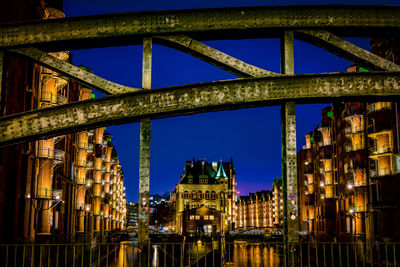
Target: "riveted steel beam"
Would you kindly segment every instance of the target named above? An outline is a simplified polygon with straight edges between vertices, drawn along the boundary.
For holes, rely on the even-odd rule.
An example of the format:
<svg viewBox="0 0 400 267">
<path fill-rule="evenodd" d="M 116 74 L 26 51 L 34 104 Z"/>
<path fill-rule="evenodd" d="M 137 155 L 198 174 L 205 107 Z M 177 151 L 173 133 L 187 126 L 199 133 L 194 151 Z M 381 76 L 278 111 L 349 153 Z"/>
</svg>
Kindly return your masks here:
<svg viewBox="0 0 400 267">
<path fill-rule="evenodd" d="M 295 31 L 296 37 L 297 38 L 310 43 L 318 45 L 326 50 L 331 52 L 352 62 L 371 70 L 400 71 L 400 66 L 392 62 L 372 53 L 357 46 L 325 30 L 299 30 Z"/>
<path fill-rule="evenodd" d="M 1 51 L 0 49 L 0 117 L 4 115 L 5 109 L 6 90 L 5 83 L 5 65 L 4 67 L 5 62 L 5 58 L 4 51 Z"/>
<path fill-rule="evenodd" d="M 195 40 L 189 37 L 181 35 L 177 35 L 173 36 L 157 36 L 153 38 L 161 44 L 169 47 L 174 48 L 191 55 L 240 77 L 263 77 L 271 75 L 277 75 L 279 74 L 266 70 L 262 69 L 242 61 L 220 51 Z"/>
<path fill-rule="evenodd" d="M 150 181 L 150 158 L 151 136 L 151 121 L 148 117 L 140 121 L 140 144 L 139 167 L 139 199 L 138 238 L 138 242 L 142 245 L 149 240 L 149 231 L 150 209 L 149 201 Z M 142 87 L 145 89 L 151 89 L 152 61 L 152 38 L 144 38 L 143 43 L 143 54 L 142 77 Z"/>
<path fill-rule="evenodd" d="M 352 100 L 363 101 L 400 95 L 400 73 L 387 72 L 341 73 L 276 76 L 261 78 L 238 79 L 226 81 L 212 82 L 140 91 L 121 95 L 115 95 L 17 114 L 0 118 L 0 145 L 8 144 L 58 135 L 64 133 L 114 124 L 120 124 L 139 120 L 143 118 L 159 118 L 222 110 L 273 105 L 278 105 L 284 102 L 296 101 L 298 103 L 330 102 L 339 100 L 348 101 Z"/>
<path fill-rule="evenodd" d="M 299 257 L 292 257 L 291 253 L 295 253 L 289 251 L 289 243 L 296 243 L 299 241 L 299 237 L 297 195 L 297 182 L 296 137 L 296 123 L 295 102 L 287 102 L 281 105 L 281 124 L 282 146 L 282 180 L 284 205 L 283 226 L 284 231 L 285 259 L 286 266 L 298 266 L 298 262 L 293 261 Z M 281 38 L 281 70 L 282 74 L 294 74 L 293 38 L 293 31 L 286 31 Z"/>
<path fill-rule="evenodd" d="M 84 85 L 97 90 L 108 95 L 111 94 L 119 94 L 137 91 L 142 89 L 128 87 L 115 83 L 111 82 L 93 74 L 69 63 L 58 59 L 50 55 L 45 52 L 35 48 L 22 48 L 20 49 L 12 49 L 7 51 L 10 52 L 27 57 L 34 60 L 37 63 L 48 68 L 58 72 Z"/>
<path fill-rule="evenodd" d="M 152 11 L 91 16 L 58 19 L 0 25 L 0 48 L 9 48 L 19 46 L 44 46 L 51 51 L 95 47 L 135 44 L 140 44 L 144 36 L 180 34 L 191 36 L 198 40 L 213 39 L 237 39 L 274 36 L 278 37 L 283 30 L 313 28 L 332 30 L 339 35 L 366 36 L 376 33 L 383 35 L 400 35 L 400 6 L 280 6 L 270 6 L 268 7 L 249 7 L 185 10 Z"/>
</svg>

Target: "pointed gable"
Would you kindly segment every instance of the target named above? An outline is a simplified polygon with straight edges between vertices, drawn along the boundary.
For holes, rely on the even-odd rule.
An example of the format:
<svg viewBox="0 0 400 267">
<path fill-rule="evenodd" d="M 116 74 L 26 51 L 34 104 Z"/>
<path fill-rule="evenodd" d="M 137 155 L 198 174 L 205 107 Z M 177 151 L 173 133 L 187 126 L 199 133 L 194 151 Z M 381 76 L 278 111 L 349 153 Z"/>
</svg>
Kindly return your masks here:
<svg viewBox="0 0 400 267">
<path fill-rule="evenodd" d="M 220 163 L 217 173 L 215 177 L 215 179 L 226 178 L 227 178 L 227 176 L 223 167 L 223 165 L 224 164 Z"/>
</svg>

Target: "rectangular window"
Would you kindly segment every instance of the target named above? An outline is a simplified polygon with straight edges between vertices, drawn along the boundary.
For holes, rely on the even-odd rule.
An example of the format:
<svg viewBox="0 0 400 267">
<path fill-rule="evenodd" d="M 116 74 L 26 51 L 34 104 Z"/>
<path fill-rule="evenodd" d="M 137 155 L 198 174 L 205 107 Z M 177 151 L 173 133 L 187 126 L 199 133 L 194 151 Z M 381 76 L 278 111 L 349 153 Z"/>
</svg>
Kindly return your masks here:
<svg viewBox="0 0 400 267">
<path fill-rule="evenodd" d="M 209 218 L 209 216 L 208 215 L 204 215 L 204 220 L 208 220 Z"/>
<path fill-rule="evenodd" d="M 198 220 L 200 220 L 200 215 L 195 215 L 195 219 Z"/>
<path fill-rule="evenodd" d="M 194 215 L 190 215 L 190 220 L 194 220 L 195 218 L 195 216 Z"/>
<path fill-rule="evenodd" d="M 214 215 L 209 215 L 209 220 L 214 220 Z"/>
</svg>

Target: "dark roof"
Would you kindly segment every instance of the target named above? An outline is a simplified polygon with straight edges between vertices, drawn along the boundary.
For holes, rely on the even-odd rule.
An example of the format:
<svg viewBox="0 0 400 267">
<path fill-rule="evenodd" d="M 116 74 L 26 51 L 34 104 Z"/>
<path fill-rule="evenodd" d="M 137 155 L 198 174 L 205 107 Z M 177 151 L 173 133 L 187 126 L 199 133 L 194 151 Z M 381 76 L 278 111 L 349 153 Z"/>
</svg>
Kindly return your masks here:
<svg viewBox="0 0 400 267">
<path fill-rule="evenodd" d="M 228 179 L 229 183 L 231 180 L 231 170 L 234 174 L 233 162 L 214 162 L 217 166 L 213 168 L 212 164 L 209 163 L 204 160 L 200 160 L 196 161 L 192 160 L 193 161 L 186 161 L 186 166 L 183 174 L 179 183 L 182 184 L 188 184 L 188 180 L 189 178 L 193 179 L 192 184 L 200 184 L 200 179 L 208 179 L 208 184 L 218 184 L 220 179 Z"/>
<path fill-rule="evenodd" d="M 239 199 L 243 202 L 249 202 L 251 200 L 255 200 L 256 198 L 256 196 L 259 200 L 263 198 L 268 199 L 268 197 L 269 195 L 272 199 L 272 192 L 269 190 L 264 190 L 253 193 L 249 193 L 249 195 L 247 196 L 238 196 Z"/>
</svg>

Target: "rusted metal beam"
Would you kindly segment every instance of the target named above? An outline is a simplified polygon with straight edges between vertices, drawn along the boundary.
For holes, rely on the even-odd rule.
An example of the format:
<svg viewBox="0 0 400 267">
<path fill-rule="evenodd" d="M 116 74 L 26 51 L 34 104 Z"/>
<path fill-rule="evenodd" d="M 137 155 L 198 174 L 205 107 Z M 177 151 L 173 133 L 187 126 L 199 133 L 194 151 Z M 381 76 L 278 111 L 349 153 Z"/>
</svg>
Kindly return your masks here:
<svg viewBox="0 0 400 267">
<path fill-rule="evenodd" d="M 279 75 L 279 74 L 260 68 L 244 62 L 220 51 L 195 40 L 195 39 L 186 36 L 180 35 L 173 36 L 157 36 L 153 38 L 160 44 L 173 48 L 174 48 L 191 55 L 240 77 L 263 77 L 271 75 Z"/>
<path fill-rule="evenodd" d="M 143 118 L 159 118 L 222 110 L 273 105 L 294 101 L 298 103 L 332 102 L 338 100 L 352 100 L 363 101 L 400 95 L 400 73 L 387 72 L 341 73 L 276 76 L 261 78 L 238 79 L 226 81 L 212 82 L 148 90 L 120 95 L 115 95 L 22 113 L 0 118 L 0 145 L 8 144 L 58 135 L 64 133 L 108 125 L 137 121 Z"/>
<path fill-rule="evenodd" d="M 12 49 L 7 51 L 30 58 L 35 62 L 41 65 L 58 72 L 84 85 L 97 90 L 107 95 L 112 94 L 119 94 L 137 91 L 142 89 L 128 87 L 115 83 L 111 82 L 93 74 L 67 62 L 58 59 L 52 56 L 41 50 L 34 48 L 21 48 L 19 49 Z"/>
<path fill-rule="evenodd" d="M 305 30 L 299 30 L 295 31 L 296 37 L 297 38 L 310 43 L 315 44 L 331 52 L 352 62 L 371 70 L 399 71 L 400 71 L 400 66 L 392 62 L 372 53 L 353 44 L 325 30 L 317 30 L 319 29 L 312 30 L 309 29 Z"/>
<path fill-rule="evenodd" d="M 5 102 L 6 96 L 5 77 L 6 77 L 5 72 L 5 65 L 4 67 L 5 61 L 5 55 L 4 51 L 0 50 L 0 117 L 4 115 L 5 111 Z"/>
<path fill-rule="evenodd" d="M 200 41 L 207 39 L 237 39 L 273 36 L 278 37 L 281 31 L 291 29 L 320 28 L 318 29 L 334 30 L 338 35 L 367 36 L 376 33 L 383 35 L 400 35 L 400 6 L 270 6 L 268 7 L 249 7 L 185 10 L 152 11 L 103 15 L 68 18 L 12 24 L 7 24 L 0 26 L 0 48 L 9 48 L 19 46 L 39 47 L 45 45 L 49 51 L 66 50 L 88 47 L 97 47 L 141 43 L 141 39 L 146 36 L 181 34 L 191 36 Z"/>
<path fill-rule="evenodd" d="M 149 227 L 150 207 L 149 202 L 150 180 L 150 158 L 151 136 L 151 121 L 148 117 L 140 121 L 140 144 L 139 167 L 139 207 L 138 230 L 138 242 L 142 245 L 149 240 Z M 152 63 L 152 38 L 144 38 L 143 43 L 143 55 L 142 78 L 142 87 L 145 89 L 151 89 Z"/>
<path fill-rule="evenodd" d="M 281 105 L 281 121 L 282 155 L 282 179 L 284 206 L 283 223 L 286 266 L 298 266 L 297 262 L 292 262 L 299 257 L 291 257 L 293 252 L 289 252 L 289 243 L 298 243 L 299 237 L 297 195 L 297 171 L 296 148 L 296 121 L 295 102 L 287 102 Z M 292 75 L 294 74 L 293 38 L 293 31 L 286 31 L 281 38 L 281 74 Z"/>
</svg>

